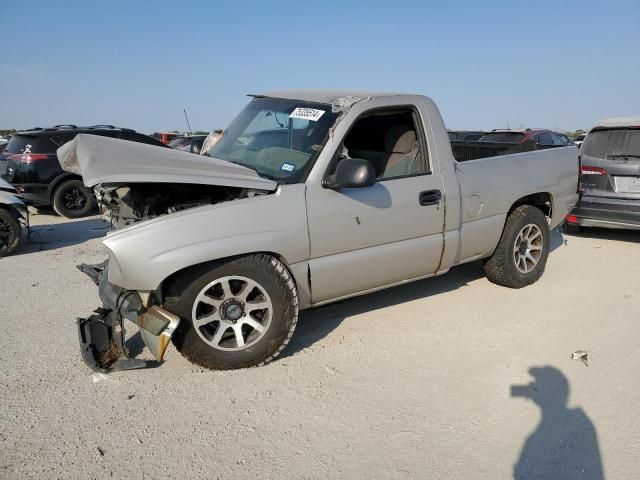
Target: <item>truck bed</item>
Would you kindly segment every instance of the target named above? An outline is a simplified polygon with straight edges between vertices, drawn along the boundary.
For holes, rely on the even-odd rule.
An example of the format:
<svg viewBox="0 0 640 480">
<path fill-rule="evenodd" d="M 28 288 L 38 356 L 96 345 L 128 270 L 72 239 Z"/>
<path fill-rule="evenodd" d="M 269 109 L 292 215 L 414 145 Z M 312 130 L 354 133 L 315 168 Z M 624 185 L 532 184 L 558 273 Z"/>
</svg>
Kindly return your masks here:
<svg viewBox="0 0 640 480">
<path fill-rule="evenodd" d="M 576 148 L 572 146 L 497 156 L 461 162 L 456 165 L 461 192 L 462 206 L 461 231 L 461 246 L 458 256 L 460 262 L 468 261 L 488 255 L 498 242 L 510 206 L 525 196 L 541 192 L 549 193 L 552 199 L 550 225 L 551 229 L 560 224 L 577 201 L 578 157 Z"/>
</svg>

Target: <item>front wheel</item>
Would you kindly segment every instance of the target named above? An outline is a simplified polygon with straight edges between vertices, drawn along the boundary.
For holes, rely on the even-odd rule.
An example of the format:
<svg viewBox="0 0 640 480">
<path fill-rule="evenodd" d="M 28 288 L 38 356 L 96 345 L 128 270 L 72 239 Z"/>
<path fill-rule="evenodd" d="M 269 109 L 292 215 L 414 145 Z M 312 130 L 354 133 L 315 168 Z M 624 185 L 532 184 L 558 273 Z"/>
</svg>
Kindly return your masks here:
<svg viewBox="0 0 640 480">
<path fill-rule="evenodd" d="M 268 255 L 256 254 L 220 264 L 187 280 L 182 280 L 184 289 L 179 297 L 175 310 L 182 320 L 172 339 L 176 348 L 191 362 L 210 369 L 233 369 L 266 364 L 275 358 L 286 346 L 294 331 L 298 316 L 298 303 L 295 282 L 285 266 L 276 258 Z"/>
<path fill-rule="evenodd" d="M 19 221 L 11 212 L 4 209 L 0 209 L 0 258 L 9 255 L 19 244 L 21 236 L 21 226 Z"/>
<path fill-rule="evenodd" d="M 94 211 L 97 204 L 92 191 L 84 185 L 81 180 L 68 180 L 59 185 L 56 189 L 53 196 L 53 206 L 55 211 L 60 215 L 67 218 L 80 218 L 88 215 Z"/>
<path fill-rule="evenodd" d="M 549 251 L 549 227 L 545 216 L 538 208 L 528 205 L 522 205 L 513 210 L 507 218 L 503 232 L 494 254 L 485 262 L 484 269 L 488 279 L 493 283 L 511 288 L 520 288 L 532 284 L 540 278 L 544 271 Z"/>
</svg>

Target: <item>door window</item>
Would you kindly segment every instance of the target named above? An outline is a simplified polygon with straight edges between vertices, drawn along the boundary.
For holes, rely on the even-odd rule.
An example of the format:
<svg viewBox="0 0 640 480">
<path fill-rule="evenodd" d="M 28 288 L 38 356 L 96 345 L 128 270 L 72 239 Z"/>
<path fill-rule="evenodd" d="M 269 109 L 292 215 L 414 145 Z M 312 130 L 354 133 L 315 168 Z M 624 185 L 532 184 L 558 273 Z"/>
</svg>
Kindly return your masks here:
<svg viewBox="0 0 640 480">
<path fill-rule="evenodd" d="M 383 180 L 429 173 L 427 160 L 428 154 L 426 149 L 421 145 L 419 128 L 416 124 L 414 113 L 412 109 L 392 110 L 383 109 L 370 112 L 356 121 L 350 129 L 336 155 L 332 167 L 328 173 L 332 174 L 339 161 L 346 158 L 364 159 L 370 161 L 374 167 L 378 179 Z"/>
</svg>

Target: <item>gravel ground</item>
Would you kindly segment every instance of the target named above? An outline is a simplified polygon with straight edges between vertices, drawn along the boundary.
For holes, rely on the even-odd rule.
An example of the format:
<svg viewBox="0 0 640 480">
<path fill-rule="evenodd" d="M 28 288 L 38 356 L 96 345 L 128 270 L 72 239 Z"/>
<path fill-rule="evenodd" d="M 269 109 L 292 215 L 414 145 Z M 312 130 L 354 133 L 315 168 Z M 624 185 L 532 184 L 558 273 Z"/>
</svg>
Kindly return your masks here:
<svg viewBox="0 0 640 480">
<path fill-rule="evenodd" d="M 492 479 L 513 478 L 514 472 L 531 472 L 532 478 L 597 478 L 600 463 L 607 479 L 640 479 L 640 233 L 594 230 L 577 237 L 554 233 L 555 247 L 542 280 L 523 290 L 510 290 L 488 283 L 478 262 L 456 268 L 447 275 L 342 302 L 303 314 L 291 343 L 279 359 L 266 367 L 227 372 L 210 372 L 190 364 L 171 347 L 161 368 L 115 373 L 97 383 L 80 359 L 74 317 L 88 314 L 99 303 L 95 286 L 73 267 L 78 263 L 100 261 L 106 256 L 100 241 L 104 227 L 97 217 L 73 222 L 46 215 L 36 215 L 33 244 L 23 246 L 15 255 L 0 260 L 0 478 L 411 478 Z M 589 367 L 568 357 L 579 348 L 588 352 Z M 567 470 L 573 463 L 586 470 L 576 477 Z M 135 334 L 129 345 L 132 350 L 142 350 Z M 563 392 L 565 379 L 570 390 L 566 407 Z M 546 453 L 557 460 L 541 460 Z"/>
</svg>

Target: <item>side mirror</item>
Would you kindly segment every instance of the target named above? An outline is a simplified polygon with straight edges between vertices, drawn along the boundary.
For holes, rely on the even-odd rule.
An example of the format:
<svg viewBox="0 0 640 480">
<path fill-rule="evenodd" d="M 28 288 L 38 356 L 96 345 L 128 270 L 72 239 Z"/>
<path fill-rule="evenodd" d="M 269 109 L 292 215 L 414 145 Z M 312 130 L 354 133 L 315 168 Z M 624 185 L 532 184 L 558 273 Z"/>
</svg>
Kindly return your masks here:
<svg viewBox="0 0 640 480">
<path fill-rule="evenodd" d="M 335 174 L 328 176 L 323 185 L 324 187 L 337 190 L 343 188 L 358 188 L 372 186 L 376 180 L 376 175 L 374 167 L 370 161 L 363 159 L 346 158 L 340 161 L 336 168 Z"/>
</svg>

